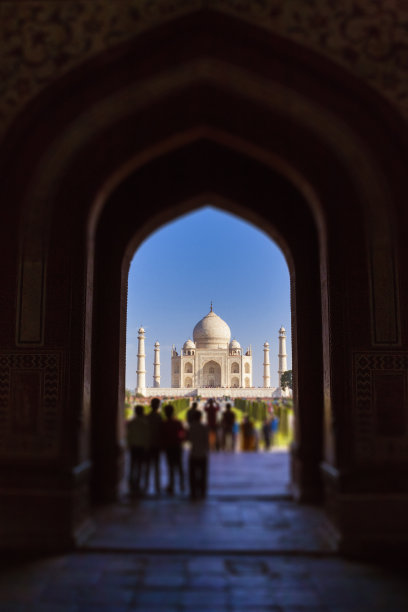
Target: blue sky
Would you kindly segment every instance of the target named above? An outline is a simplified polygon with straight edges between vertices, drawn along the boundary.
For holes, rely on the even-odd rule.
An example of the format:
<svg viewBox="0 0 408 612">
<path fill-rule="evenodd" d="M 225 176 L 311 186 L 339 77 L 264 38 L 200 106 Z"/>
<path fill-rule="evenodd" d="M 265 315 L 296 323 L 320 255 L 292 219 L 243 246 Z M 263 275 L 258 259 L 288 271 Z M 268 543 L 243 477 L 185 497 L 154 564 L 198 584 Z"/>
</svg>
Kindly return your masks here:
<svg viewBox="0 0 408 612">
<path fill-rule="evenodd" d="M 263 344 L 267 339 L 270 344 L 271 386 L 278 386 L 278 330 L 282 324 L 287 332 L 288 369 L 291 368 L 290 303 L 290 281 L 286 260 L 277 245 L 264 233 L 237 217 L 209 206 L 198 210 L 162 227 L 143 242 L 135 254 L 129 271 L 126 373 L 126 387 L 133 390 L 136 386 L 137 350 L 137 330 L 142 324 L 146 331 L 146 385 L 153 386 L 153 345 L 157 339 L 161 346 L 161 387 L 170 386 L 170 350 L 173 343 L 179 351 L 187 338 L 192 338 L 193 328 L 199 320 L 209 313 L 211 299 L 214 311 L 229 324 L 232 336 L 236 338 L 244 349 L 252 345 L 254 386 L 263 386 Z"/>
</svg>

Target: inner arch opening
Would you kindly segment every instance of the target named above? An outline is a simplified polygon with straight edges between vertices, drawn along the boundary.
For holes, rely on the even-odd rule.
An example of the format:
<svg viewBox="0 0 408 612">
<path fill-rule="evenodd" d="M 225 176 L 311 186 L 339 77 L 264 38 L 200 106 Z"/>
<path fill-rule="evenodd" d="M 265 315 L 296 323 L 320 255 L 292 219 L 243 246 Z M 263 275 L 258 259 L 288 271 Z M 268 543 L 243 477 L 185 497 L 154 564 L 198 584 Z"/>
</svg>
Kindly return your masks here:
<svg viewBox="0 0 408 612">
<path fill-rule="evenodd" d="M 231 403 L 236 417 L 236 435 L 234 439 L 234 451 L 285 452 L 285 459 L 279 458 L 281 470 L 274 478 L 266 478 L 254 464 L 255 480 L 247 474 L 222 475 L 217 464 L 215 486 L 220 486 L 220 479 L 232 480 L 231 491 L 259 488 L 258 493 L 287 492 L 288 474 L 287 448 L 293 437 L 293 410 L 291 381 L 283 391 L 281 385 L 282 365 L 292 374 L 290 282 L 288 266 L 282 252 L 269 236 L 238 217 L 211 206 L 205 206 L 162 227 L 145 240 L 134 255 L 129 271 L 128 288 L 126 381 L 126 414 L 129 419 L 136 403 L 144 404 L 148 414 L 151 397 L 160 397 L 163 405 L 174 400 L 179 410 L 178 416 L 187 428 L 187 408 L 195 400 L 205 415 L 205 403 L 215 396 L 219 405 L 217 450 L 224 450 L 222 421 L 227 401 Z M 249 445 L 243 442 L 243 423 L 247 416 L 253 425 L 253 439 Z M 284 360 L 278 332 L 283 327 L 287 330 Z M 140 331 L 143 327 L 144 367 L 140 365 Z M 162 483 L 166 483 L 167 475 L 163 464 Z M 210 476 L 209 491 L 213 490 Z"/>
</svg>

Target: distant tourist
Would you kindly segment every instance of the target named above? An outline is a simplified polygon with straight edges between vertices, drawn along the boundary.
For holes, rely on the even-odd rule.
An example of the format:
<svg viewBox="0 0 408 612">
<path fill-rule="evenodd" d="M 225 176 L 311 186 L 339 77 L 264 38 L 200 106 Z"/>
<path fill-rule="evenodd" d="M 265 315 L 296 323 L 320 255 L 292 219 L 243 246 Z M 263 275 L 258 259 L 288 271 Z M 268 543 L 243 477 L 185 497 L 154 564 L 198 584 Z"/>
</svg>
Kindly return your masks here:
<svg viewBox="0 0 408 612">
<path fill-rule="evenodd" d="M 271 421 L 269 418 L 265 418 L 265 419 L 262 425 L 262 436 L 264 444 L 265 450 L 265 452 L 269 450 L 271 446 L 272 432 L 272 426 Z"/>
<path fill-rule="evenodd" d="M 198 411 L 197 406 L 197 402 L 193 402 L 191 407 L 189 409 L 186 414 L 186 419 L 189 426 L 191 426 L 192 422 L 195 420 L 195 416 Z"/>
<path fill-rule="evenodd" d="M 279 420 L 278 416 L 274 415 L 271 420 L 271 443 L 272 445 L 275 441 L 275 437 L 279 430 Z"/>
<path fill-rule="evenodd" d="M 165 450 L 168 468 L 168 474 L 169 482 L 166 490 L 170 495 L 174 495 L 175 476 L 175 472 L 178 472 L 180 491 L 184 492 L 184 474 L 182 462 L 182 446 L 185 436 L 185 431 L 180 420 L 174 418 L 174 408 L 170 403 L 164 407 L 166 419 L 163 423 L 163 446 Z"/>
<path fill-rule="evenodd" d="M 205 407 L 205 411 L 207 416 L 207 422 L 209 430 L 209 442 L 210 450 L 218 450 L 219 446 L 217 432 L 218 426 L 217 419 L 217 415 L 219 410 L 219 406 L 214 399 L 209 399 Z"/>
<path fill-rule="evenodd" d="M 160 494 L 161 485 L 160 484 L 160 455 L 162 444 L 162 435 L 163 421 L 159 412 L 160 404 L 160 399 L 154 397 L 151 401 L 151 412 L 147 415 L 148 433 L 147 458 L 146 481 L 146 488 L 149 489 L 150 476 L 152 469 L 154 472 L 154 476 L 155 490 L 156 494 Z"/>
<path fill-rule="evenodd" d="M 137 405 L 134 410 L 134 416 L 127 424 L 127 444 L 129 449 L 130 455 L 129 487 L 131 492 L 138 495 L 146 490 L 146 455 L 148 432 L 148 427 L 146 419 L 144 415 L 144 407 L 141 405 Z"/>
<path fill-rule="evenodd" d="M 230 402 L 226 404 L 226 409 L 222 416 L 221 424 L 222 430 L 222 446 L 223 450 L 234 451 L 234 435 L 235 413 L 232 411 Z"/>
<path fill-rule="evenodd" d="M 232 435 L 232 450 L 234 451 L 236 450 L 237 442 L 239 434 L 240 427 L 238 422 L 236 419 L 235 422 L 233 426 Z"/>
<path fill-rule="evenodd" d="M 208 460 L 209 443 L 208 426 L 201 423 L 202 413 L 197 410 L 194 415 L 194 419 L 191 424 L 187 436 L 191 444 L 191 448 L 189 458 L 189 473 L 190 495 L 191 499 L 206 498 L 207 488 Z"/>
<path fill-rule="evenodd" d="M 247 451 L 251 451 L 255 450 L 256 444 L 254 426 L 248 415 L 245 416 L 241 425 L 241 447 L 242 451 L 246 452 Z"/>
</svg>

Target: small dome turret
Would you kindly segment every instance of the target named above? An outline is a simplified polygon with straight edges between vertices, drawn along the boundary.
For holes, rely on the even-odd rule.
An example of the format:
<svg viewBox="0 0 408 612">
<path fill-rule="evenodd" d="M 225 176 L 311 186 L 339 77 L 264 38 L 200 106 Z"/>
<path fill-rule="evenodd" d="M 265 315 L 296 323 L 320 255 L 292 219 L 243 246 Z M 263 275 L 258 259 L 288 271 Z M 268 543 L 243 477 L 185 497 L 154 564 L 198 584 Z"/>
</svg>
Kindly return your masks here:
<svg viewBox="0 0 408 612">
<path fill-rule="evenodd" d="M 189 339 L 184 343 L 183 348 L 183 350 L 195 349 L 196 347 L 195 343 L 190 339 Z"/>
<path fill-rule="evenodd" d="M 233 339 L 230 343 L 229 348 L 232 349 L 240 349 L 241 347 L 240 343 L 235 339 Z"/>
</svg>

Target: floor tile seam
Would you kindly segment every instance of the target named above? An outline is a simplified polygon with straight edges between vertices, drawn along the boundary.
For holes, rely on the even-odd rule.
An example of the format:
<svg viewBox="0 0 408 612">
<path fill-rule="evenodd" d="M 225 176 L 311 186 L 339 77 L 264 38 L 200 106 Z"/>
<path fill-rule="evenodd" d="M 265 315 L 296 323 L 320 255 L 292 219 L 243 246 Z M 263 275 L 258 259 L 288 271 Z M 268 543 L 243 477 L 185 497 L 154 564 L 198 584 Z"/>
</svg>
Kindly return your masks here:
<svg viewBox="0 0 408 612">
<path fill-rule="evenodd" d="M 131 555 L 149 557 L 156 557 L 162 555 L 168 557 L 174 556 L 178 557 L 182 556 L 194 558 L 198 556 L 207 557 L 255 557 L 276 558 L 280 557 L 287 558 L 303 558 L 307 559 L 314 558 L 336 558 L 342 561 L 343 557 L 339 553 L 334 550 L 328 550 L 318 549 L 314 550 L 302 549 L 235 549 L 227 548 L 223 549 L 189 548 L 153 548 L 149 547 L 145 548 L 137 548 L 90 545 L 85 545 L 74 550 L 71 554 L 88 555 Z"/>
</svg>

